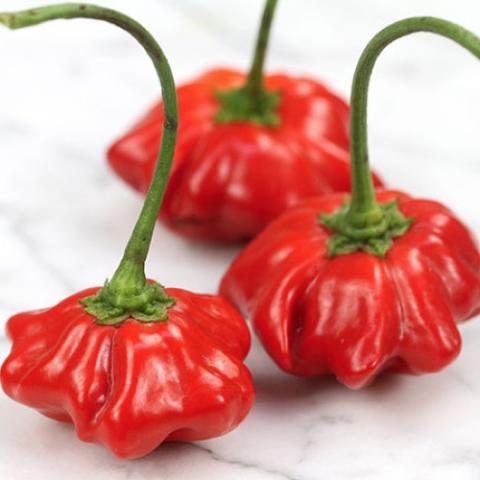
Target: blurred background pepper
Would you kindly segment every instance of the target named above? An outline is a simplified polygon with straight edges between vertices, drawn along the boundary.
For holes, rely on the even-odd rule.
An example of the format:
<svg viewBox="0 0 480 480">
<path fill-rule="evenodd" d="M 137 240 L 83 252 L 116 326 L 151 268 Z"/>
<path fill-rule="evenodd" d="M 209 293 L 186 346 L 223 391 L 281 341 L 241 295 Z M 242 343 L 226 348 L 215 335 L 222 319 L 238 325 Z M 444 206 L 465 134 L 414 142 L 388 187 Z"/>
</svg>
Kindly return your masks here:
<svg viewBox="0 0 480 480">
<path fill-rule="evenodd" d="M 248 240 L 286 209 L 311 196 L 350 189 L 348 155 L 348 105 L 323 84 L 310 78 L 280 74 L 264 75 L 263 70 L 270 32 L 277 0 L 266 0 L 250 71 L 247 76 L 240 71 L 228 69 L 214 69 L 178 89 L 180 115 L 179 138 L 172 174 L 160 217 L 174 230 L 191 237 L 231 242 Z M 109 148 L 108 156 L 110 164 L 119 175 L 137 190 L 144 193 L 148 187 L 161 136 L 162 104 L 157 104 L 130 130 Z"/>
</svg>

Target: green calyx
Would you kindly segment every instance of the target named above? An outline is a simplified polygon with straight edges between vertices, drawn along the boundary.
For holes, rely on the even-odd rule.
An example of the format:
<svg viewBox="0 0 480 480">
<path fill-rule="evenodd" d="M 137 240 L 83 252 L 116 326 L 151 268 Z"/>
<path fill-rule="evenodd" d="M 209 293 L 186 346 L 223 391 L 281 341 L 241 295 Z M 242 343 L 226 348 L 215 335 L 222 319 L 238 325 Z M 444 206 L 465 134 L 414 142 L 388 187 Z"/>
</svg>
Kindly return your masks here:
<svg viewBox="0 0 480 480">
<path fill-rule="evenodd" d="M 256 42 L 252 64 L 245 83 L 241 88 L 213 92 L 220 103 L 220 107 L 214 119 L 218 123 L 232 123 L 247 122 L 257 125 L 269 127 L 276 127 L 281 123 L 277 110 L 281 97 L 279 92 L 270 92 L 265 88 L 263 78 L 263 69 L 274 15 L 278 0 L 266 0 Z"/>
<path fill-rule="evenodd" d="M 247 86 L 237 89 L 226 91 L 216 91 L 215 96 L 220 101 L 221 106 L 214 119 L 218 123 L 228 123 L 247 122 L 258 125 L 272 127 L 278 127 L 280 120 L 277 109 L 280 102 L 280 92 L 269 92 L 263 89 L 258 94 L 254 95 L 250 92 Z"/>
<path fill-rule="evenodd" d="M 112 284 L 106 281 L 103 288 L 96 294 L 82 299 L 78 302 L 85 307 L 85 311 L 96 318 L 95 323 L 101 325 L 111 325 L 116 326 L 120 325 L 128 318 L 133 318 L 142 322 L 156 322 L 168 320 L 168 308 L 172 307 L 175 303 L 175 299 L 167 295 L 163 287 L 157 283 L 146 283 L 143 288 L 135 288 L 133 290 L 128 290 L 123 293 L 119 292 L 111 286 Z"/>
<path fill-rule="evenodd" d="M 385 257 L 395 238 L 400 236 L 407 232 L 415 218 L 408 218 L 403 215 L 398 208 L 398 199 L 390 202 L 376 205 L 375 209 L 362 216 L 363 222 L 360 217 L 356 219 L 352 218 L 351 205 L 347 202 L 338 210 L 331 214 L 319 214 L 320 223 L 335 233 L 329 239 L 327 247 L 327 254 L 331 257 L 348 254 L 358 251 L 364 251 L 381 258 Z"/>
</svg>

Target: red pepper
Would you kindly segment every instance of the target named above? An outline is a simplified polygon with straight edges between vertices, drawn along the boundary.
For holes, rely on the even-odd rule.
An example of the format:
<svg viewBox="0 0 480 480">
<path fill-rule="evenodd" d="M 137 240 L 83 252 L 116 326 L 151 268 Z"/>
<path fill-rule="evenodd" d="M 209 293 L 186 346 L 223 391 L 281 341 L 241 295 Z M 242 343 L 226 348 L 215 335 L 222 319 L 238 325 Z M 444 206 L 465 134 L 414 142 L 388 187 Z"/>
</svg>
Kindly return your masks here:
<svg viewBox="0 0 480 480">
<path fill-rule="evenodd" d="M 480 39 L 455 24 L 429 17 L 408 19 L 391 25 L 377 35 L 365 50 L 357 67 L 352 92 L 352 122 L 351 126 L 353 187 L 351 202 L 339 193 L 308 200 L 277 219 L 252 241 L 233 263 L 222 280 L 220 292 L 250 316 L 253 325 L 267 351 L 278 365 L 287 372 L 304 376 L 335 374 L 340 381 L 353 389 L 369 384 L 380 371 L 402 372 L 416 374 L 438 371 L 452 361 L 460 352 L 461 340 L 456 324 L 473 316 L 480 311 L 480 258 L 477 245 L 468 229 L 445 206 L 430 200 L 415 199 L 399 192 L 385 191 L 375 194 L 368 168 L 366 117 L 368 83 L 376 58 L 386 45 L 395 39 L 416 31 L 431 31 L 452 38 L 480 58 Z"/>
<path fill-rule="evenodd" d="M 12 350 L 2 367 L 0 377 L 3 389 L 11 397 L 56 420 L 73 423 L 79 439 L 103 444 L 119 457 L 134 458 L 148 454 L 165 440 L 189 441 L 209 438 L 228 432 L 241 422 L 252 406 L 255 394 L 249 371 L 242 362 L 249 350 L 250 338 L 247 326 L 238 312 L 221 297 L 195 294 L 184 290 L 166 288 L 145 277 L 144 265 L 171 166 L 176 139 L 177 111 L 175 87 L 168 63 L 156 41 L 142 26 L 119 12 L 85 4 L 64 4 L 44 7 L 29 11 L 0 14 L 0 22 L 11 28 L 20 28 L 59 18 L 90 18 L 108 21 L 123 28 L 139 41 L 152 59 L 162 84 L 166 121 L 164 125 L 162 148 L 145 203 L 119 266 L 112 278 L 103 288 L 91 288 L 71 296 L 52 308 L 15 315 L 8 321 L 7 330 L 13 343 Z"/>
<path fill-rule="evenodd" d="M 248 240 L 286 209 L 299 203 L 302 199 L 321 194 L 350 190 L 348 124 L 349 106 L 323 84 L 307 78 L 296 78 L 281 74 L 263 77 L 262 72 L 269 31 L 276 0 L 267 0 L 252 67 L 248 77 L 237 71 L 224 69 L 212 70 L 178 89 L 180 115 L 179 138 L 172 173 L 160 217 L 171 229 L 190 237 L 231 242 Z M 144 193 L 148 188 L 161 136 L 162 106 L 159 102 L 135 126 L 110 147 L 108 154 L 109 162 L 116 173 L 137 190 Z"/>
<path fill-rule="evenodd" d="M 4 391 L 15 400 L 36 409 L 42 414 L 62 422 L 74 423 L 78 437 L 84 441 L 103 444 L 120 457 L 132 458 L 144 456 L 166 440 L 192 441 L 205 439 L 224 434 L 234 428 L 248 414 L 254 395 L 250 374 L 241 361 L 249 351 L 250 339 L 248 330 L 240 314 L 221 297 L 194 294 L 181 289 L 165 289 L 165 293 L 176 301 L 168 311 L 168 321 L 145 323 L 132 319 L 126 320 L 120 327 L 95 324 L 78 300 L 97 293 L 99 288 L 92 288 L 78 293 L 45 310 L 19 314 L 8 320 L 8 333 L 13 343 L 12 351 L 2 367 L 1 378 Z"/>
</svg>

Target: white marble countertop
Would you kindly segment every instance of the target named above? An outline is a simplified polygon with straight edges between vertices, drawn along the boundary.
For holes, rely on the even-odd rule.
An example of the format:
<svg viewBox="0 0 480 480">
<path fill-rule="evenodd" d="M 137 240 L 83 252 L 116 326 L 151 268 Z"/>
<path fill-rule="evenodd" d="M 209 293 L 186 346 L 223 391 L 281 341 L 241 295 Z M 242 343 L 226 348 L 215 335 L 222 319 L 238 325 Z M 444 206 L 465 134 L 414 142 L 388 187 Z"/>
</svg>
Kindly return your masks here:
<svg viewBox="0 0 480 480">
<path fill-rule="evenodd" d="M 196 444 L 166 445 L 144 459 L 132 462 L 117 460 L 101 447 L 78 442 L 71 428 L 50 421 L 0 395 L 0 477 L 4 480 L 48 479 L 265 480 L 371 479 L 376 480 L 480 480 L 480 325 L 479 318 L 462 327 L 464 347 L 459 359 L 442 373 L 419 378 L 386 376 L 364 391 L 352 392 L 329 379 L 308 381 L 281 374 L 255 343 L 248 359 L 258 390 L 258 400 L 251 414 L 239 428 L 225 437 Z M 114 270 L 142 200 L 109 172 L 104 159 L 105 148 L 158 94 L 157 82 L 146 57 L 129 37 L 102 24 L 77 21 L 16 32 L 0 31 L 0 166 L 0 328 L 13 312 L 51 305 L 72 292 L 100 283 Z M 480 234 L 478 187 L 480 180 L 478 130 L 480 123 L 480 64 L 447 40 L 419 34 L 394 45 L 383 56 L 372 81 L 370 117 L 371 161 L 393 187 L 442 200 L 461 215 L 476 233 Z M 480 33 L 480 5 L 478 0 L 403 0 L 397 3 L 378 0 L 281 0 L 268 63 L 271 69 L 285 69 L 322 78 L 346 96 L 359 51 L 370 37 L 388 23 L 406 16 L 425 14 L 446 17 Z M 121 9 L 140 20 L 156 34 L 171 61 L 176 78 L 181 82 L 212 65 L 246 66 L 262 1 L 222 0 L 102 0 L 102 4 Z M 201 245 L 176 237 L 159 225 L 148 264 L 148 274 L 168 285 L 212 293 L 236 249 Z M 0 10 L 39 5 L 32 0 L 0 0 Z M 1 328 L 0 357 L 4 357 L 9 346 Z"/>
</svg>

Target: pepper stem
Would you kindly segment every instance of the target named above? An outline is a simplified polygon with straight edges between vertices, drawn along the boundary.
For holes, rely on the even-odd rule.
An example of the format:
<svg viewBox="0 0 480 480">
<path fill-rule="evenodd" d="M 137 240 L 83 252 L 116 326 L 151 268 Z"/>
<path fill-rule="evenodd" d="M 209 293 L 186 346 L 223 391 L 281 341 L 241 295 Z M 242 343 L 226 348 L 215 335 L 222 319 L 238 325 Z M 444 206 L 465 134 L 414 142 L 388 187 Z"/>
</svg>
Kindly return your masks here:
<svg viewBox="0 0 480 480">
<path fill-rule="evenodd" d="M 218 123 L 248 122 L 266 126 L 277 126 L 279 122 L 279 117 L 276 111 L 281 95 L 277 92 L 269 92 L 264 88 L 263 71 L 273 18 L 278 0 L 266 0 L 255 47 L 253 61 L 246 82 L 242 87 L 222 92 L 216 92 L 216 96 L 222 105 L 214 120 Z"/>
<path fill-rule="evenodd" d="M 86 18 L 100 20 L 116 25 L 130 34 L 141 44 L 153 63 L 161 84 L 164 109 L 164 122 L 161 147 L 152 181 L 142 209 L 127 245 L 122 259 L 112 278 L 96 295 L 80 300 L 86 311 L 96 317 L 96 323 L 101 324 L 117 325 L 129 317 L 146 322 L 167 320 L 167 308 L 176 302 L 166 295 L 161 285 L 147 281 L 144 270 L 145 263 L 162 200 L 166 187 L 175 148 L 178 119 L 177 101 L 174 81 L 169 64 L 161 48 L 151 34 L 135 20 L 117 11 L 89 4 L 72 3 L 46 6 L 24 11 L 8 13 L 0 13 L 0 22 L 12 29 L 27 27 L 58 19 Z"/>
<path fill-rule="evenodd" d="M 253 95 L 259 97 L 264 92 L 263 72 L 266 54 L 270 35 L 271 27 L 277 3 L 277 0 L 267 0 L 263 13 L 255 47 L 253 60 L 245 86 L 252 96 Z"/>
<path fill-rule="evenodd" d="M 369 84 L 374 65 L 381 52 L 392 42 L 407 35 L 418 32 L 431 32 L 450 39 L 462 46 L 478 58 L 480 58 L 480 38 L 471 32 L 456 24 L 442 19 L 431 17 L 413 17 L 393 23 L 375 35 L 365 48 L 358 62 L 352 83 L 351 98 L 350 141 L 352 189 L 351 203 L 344 205 L 340 210 L 329 215 L 320 215 L 321 222 L 336 233 L 329 240 L 328 251 L 330 256 L 351 253 L 358 250 L 363 250 L 380 257 L 385 256 L 392 244 L 392 239 L 405 233 L 415 219 L 404 217 L 397 207 L 397 202 L 390 202 L 386 204 L 379 204 L 376 200 L 372 177 L 369 168 L 367 132 L 367 109 Z"/>
</svg>

